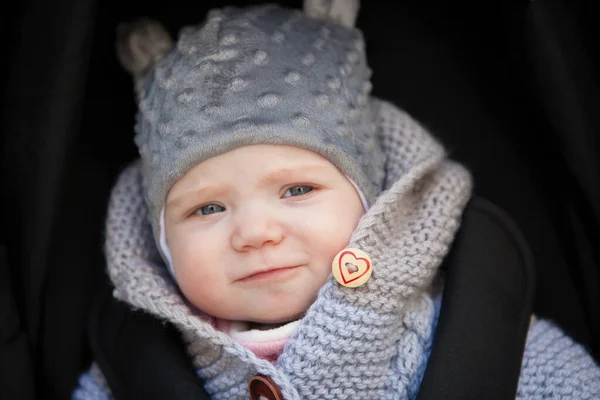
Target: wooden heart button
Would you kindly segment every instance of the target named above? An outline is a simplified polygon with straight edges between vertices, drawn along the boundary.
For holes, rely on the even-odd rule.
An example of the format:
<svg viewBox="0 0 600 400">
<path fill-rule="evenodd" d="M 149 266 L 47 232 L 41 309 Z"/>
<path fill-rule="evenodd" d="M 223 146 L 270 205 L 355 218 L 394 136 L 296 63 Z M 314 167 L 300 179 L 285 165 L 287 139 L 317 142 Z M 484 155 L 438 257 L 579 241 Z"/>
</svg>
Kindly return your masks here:
<svg viewBox="0 0 600 400">
<path fill-rule="evenodd" d="M 346 287 L 359 287 L 369 280 L 372 272 L 372 264 L 368 254 L 359 249 L 352 248 L 348 248 L 339 252 L 334 259 L 332 263 L 332 273 L 337 282 Z"/>
</svg>

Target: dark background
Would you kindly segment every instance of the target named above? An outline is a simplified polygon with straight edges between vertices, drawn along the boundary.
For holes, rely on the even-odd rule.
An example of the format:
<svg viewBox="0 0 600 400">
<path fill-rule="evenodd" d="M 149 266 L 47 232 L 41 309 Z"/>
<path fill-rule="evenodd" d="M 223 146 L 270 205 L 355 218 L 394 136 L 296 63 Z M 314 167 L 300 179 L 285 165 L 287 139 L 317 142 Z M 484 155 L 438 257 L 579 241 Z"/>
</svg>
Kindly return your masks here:
<svg viewBox="0 0 600 400">
<path fill-rule="evenodd" d="M 600 359 L 600 104 L 598 7 L 590 0 L 453 2 L 364 1 L 357 21 L 365 36 L 373 74 L 374 95 L 392 101 L 418 119 L 446 145 L 452 157 L 464 163 L 474 174 L 477 194 L 494 202 L 513 217 L 531 247 L 537 271 L 535 313 L 552 319 Z M 209 8 L 226 4 L 251 4 L 247 1 L 197 1 L 171 0 L 166 4 L 151 4 L 145 1 L 27 0 L 2 13 L 4 62 L 0 66 L 2 88 L 2 200 L 0 216 L 0 398 L 67 398 L 79 373 L 88 367 L 91 355 L 86 343 L 87 312 L 95 295 L 109 284 L 103 269 L 103 222 L 108 195 L 119 171 L 137 155 L 132 139 L 135 108 L 131 78 L 119 68 L 114 49 L 116 23 L 144 14 L 161 20 L 174 36 L 182 25 L 200 22 Z M 299 8 L 301 1 L 278 1 Z"/>
</svg>

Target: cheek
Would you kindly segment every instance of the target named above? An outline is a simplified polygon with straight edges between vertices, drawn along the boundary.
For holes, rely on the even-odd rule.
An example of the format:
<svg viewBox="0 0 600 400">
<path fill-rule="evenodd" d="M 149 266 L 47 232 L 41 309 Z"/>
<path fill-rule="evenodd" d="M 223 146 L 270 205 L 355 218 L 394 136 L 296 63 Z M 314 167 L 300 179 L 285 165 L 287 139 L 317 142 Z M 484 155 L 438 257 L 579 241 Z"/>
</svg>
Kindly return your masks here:
<svg viewBox="0 0 600 400">
<path fill-rule="evenodd" d="M 181 287 L 192 285 L 209 286 L 217 281 L 220 281 L 224 271 L 218 260 L 223 260 L 223 246 L 217 235 L 202 231 L 194 231 L 190 229 L 185 230 L 181 229 L 168 237 L 168 244 L 171 254 L 176 278 Z"/>
<path fill-rule="evenodd" d="M 306 240 L 311 248 L 311 252 L 314 256 L 327 262 L 331 261 L 339 251 L 346 247 L 353 232 L 362 214 L 361 209 L 355 210 L 347 206 L 339 207 L 333 206 L 326 208 L 323 212 L 315 213 L 312 217 L 306 217 L 303 232 L 308 235 Z"/>
<path fill-rule="evenodd" d="M 226 253 L 224 249 L 223 241 L 220 236 L 213 233 L 188 231 L 179 235 L 173 235 L 169 245 L 172 256 L 174 270 L 177 283 L 186 298 L 198 308 L 212 315 L 219 310 L 214 308 L 216 304 L 223 304 L 227 302 L 229 282 L 227 278 L 226 261 Z"/>
</svg>

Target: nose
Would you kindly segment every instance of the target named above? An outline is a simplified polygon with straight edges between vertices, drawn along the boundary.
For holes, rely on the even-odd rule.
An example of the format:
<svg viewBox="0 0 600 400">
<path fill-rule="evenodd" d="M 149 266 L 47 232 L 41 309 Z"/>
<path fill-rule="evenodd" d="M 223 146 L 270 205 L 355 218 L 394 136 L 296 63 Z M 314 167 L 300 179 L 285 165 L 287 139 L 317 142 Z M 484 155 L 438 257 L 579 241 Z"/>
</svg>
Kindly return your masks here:
<svg viewBox="0 0 600 400">
<path fill-rule="evenodd" d="M 235 219 L 235 225 L 231 237 L 231 244 L 234 249 L 238 251 L 245 251 L 262 248 L 266 244 L 276 245 L 283 240 L 284 234 L 281 222 L 274 213 L 268 210 L 253 208 L 255 209 L 244 211 L 239 209 L 239 214 Z"/>
</svg>

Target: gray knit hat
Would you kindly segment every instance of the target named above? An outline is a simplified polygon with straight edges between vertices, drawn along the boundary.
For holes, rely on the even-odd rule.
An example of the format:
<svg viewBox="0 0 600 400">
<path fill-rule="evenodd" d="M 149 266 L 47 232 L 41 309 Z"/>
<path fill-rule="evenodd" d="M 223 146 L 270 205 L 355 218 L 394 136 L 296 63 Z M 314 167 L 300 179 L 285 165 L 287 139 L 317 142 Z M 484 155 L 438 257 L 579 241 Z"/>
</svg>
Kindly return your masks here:
<svg viewBox="0 0 600 400">
<path fill-rule="evenodd" d="M 122 64 L 134 75 L 139 103 L 135 140 L 141 155 L 143 180 L 155 238 L 159 237 L 160 217 L 168 192 L 174 183 L 199 162 L 241 146 L 253 144 L 281 144 L 298 146 L 316 152 L 329 160 L 357 185 L 370 205 L 383 187 L 385 157 L 375 136 L 375 125 L 369 99 L 371 71 L 367 65 L 362 33 L 353 27 L 358 9 L 357 0 L 307 1 L 303 12 L 270 5 L 212 10 L 201 25 L 183 28 L 174 47 L 165 29 L 155 22 L 146 20 L 120 27 L 118 53 Z"/>
</svg>

